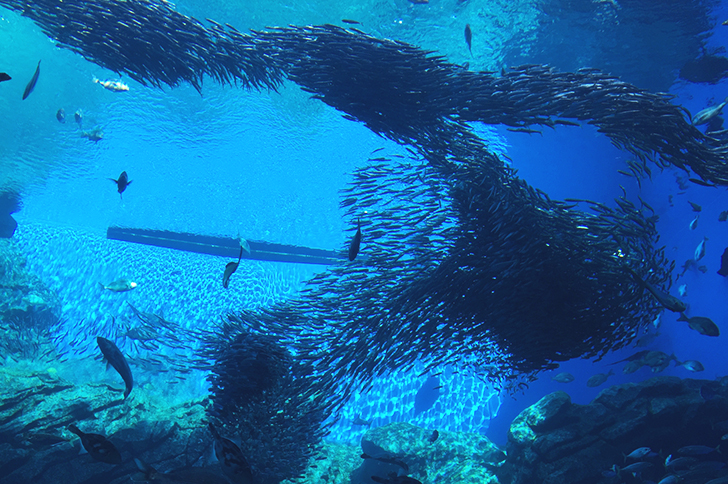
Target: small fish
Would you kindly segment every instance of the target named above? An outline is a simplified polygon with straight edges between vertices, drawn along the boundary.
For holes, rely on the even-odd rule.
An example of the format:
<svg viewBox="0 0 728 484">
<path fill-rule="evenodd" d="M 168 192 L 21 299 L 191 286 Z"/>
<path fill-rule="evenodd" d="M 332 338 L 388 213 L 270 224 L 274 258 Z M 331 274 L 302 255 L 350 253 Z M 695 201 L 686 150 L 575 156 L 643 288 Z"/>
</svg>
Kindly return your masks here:
<svg viewBox="0 0 728 484">
<path fill-rule="evenodd" d="M 354 236 L 350 243 L 348 251 L 348 260 L 351 261 L 355 260 L 359 252 L 362 235 L 361 230 L 361 225 L 359 220 L 357 226 L 357 231 Z"/>
<path fill-rule="evenodd" d="M 678 451 L 679 454 L 687 456 L 706 455 L 715 452 L 719 452 L 720 454 L 719 446 L 715 448 L 701 445 L 692 445 L 680 448 Z"/>
<path fill-rule="evenodd" d="M 40 69 L 40 61 L 39 61 L 35 72 L 31 79 L 27 85 L 24 91 L 22 99 L 25 100 L 31 93 L 34 89 L 38 80 Z"/>
<path fill-rule="evenodd" d="M 703 317 L 692 317 L 688 318 L 682 311 L 681 314 L 677 321 L 683 321 L 688 322 L 690 328 L 703 335 L 716 337 L 720 335 L 719 327 L 709 318 Z"/>
<path fill-rule="evenodd" d="M 362 419 L 361 416 L 357 416 L 356 418 L 352 420 L 352 424 L 356 426 L 363 426 L 370 427 L 372 423 L 372 420 L 367 421 L 367 420 Z"/>
<path fill-rule="evenodd" d="M 728 97 L 723 102 L 717 105 L 711 106 L 702 110 L 695 115 L 692 120 L 692 125 L 697 126 L 708 123 L 711 119 L 721 114 L 722 110 L 728 102 Z"/>
<path fill-rule="evenodd" d="M 242 257 L 243 249 L 242 244 L 240 248 L 239 258 L 237 262 L 229 262 L 226 266 L 224 271 L 222 283 L 224 288 L 227 289 L 229 285 L 229 281 L 232 274 L 236 272 Z"/>
<path fill-rule="evenodd" d="M 665 477 L 658 482 L 658 484 L 677 484 L 680 482 L 680 478 L 676 475 L 672 474 Z"/>
<path fill-rule="evenodd" d="M 694 230 L 696 229 L 698 225 L 699 215 L 698 215 L 690 222 L 689 226 L 690 230 Z"/>
<path fill-rule="evenodd" d="M 353 20 L 346 19 L 342 19 L 342 22 L 347 24 L 354 25 L 361 25 L 361 22 Z"/>
<path fill-rule="evenodd" d="M 702 211 L 702 207 L 699 205 L 690 201 L 687 202 L 691 205 L 691 207 L 693 212 L 700 212 Z"/>
<path fill-rule="evenodd" d="M 586 385 L 589 387 L 596 387 L 601 385 L 605 383 L 609 377 L 614 374 L 611 368 L 607 374 L 601 373 L 593 376 L 588 379 Z"/>
<path fill-rule="evenodd" d="M 117 186 L 118 193 L 120 194 L 120 198 L 123 198 L 122 194 L 126 189 L 133 181 L 129 180 L 126 171 L 122 171 L 118 179 L 109 178 L 109 180 L 115 182 Z"/>
<path fill-rule="evenodd" d="M 434 430 L 430 436 L 427 438 L 428 442 L 432 443 L 436 442 L 439 437 L 439 433 L 438 430 Z"/>
<path fill-rule="evenodd" d="M 551 378 L 554 381 L 561 383 L 569 383 L 574 381 L 574 376 L 567 372 L 562 372 Z"/>
<path fill-rule="evenodd" d="M 127 279 L 118 279 L 106 285 L 99 283 L 102 289 L 109 290 L 113 292 L 124 292 L 132 290 L 138 286 L 138 284 Z"/>
<path fill-rule="evenodd" d="M 642 360 L 638 360 L 636 361 L 632 361 L 628 363 L 627 364 L 623 369 L 623 373 L 626 374 L 631 374 L 637 371 L 645 365 L 640 361 Z"/>
<path fill-rule="evenodd" d="M 721 222 L 726 222 L 728 219 L 728 211 L 723 211 L 719 214 L 718 221 Z"/>
<path fill-rule="evenodd" d="M 416 4 L 428 4 L 429 2 L 429 0 L 409 0 L 411 3 Z"/>
<path fill-rule="evenodd" d="M 651 462 L 640 461 L 642 462 L 637 462 L 629 465 L 621 469 L 622 472 L 628 472 L 634 474 L 642 472 L 654 466 Z"/>
<path fill-rule="evenodd" d="M 472 54 L 472 32 L 471 28 L 469 24 L 466 24 L 464 32 L 465 38 L 466 43 L 469 49 L 471 56 Z"/>
<path fill-rule="evenodd" d="M 79 127 L 82 127 L 83 119 L 83 114 L 82 110 L 78 109 L 74 114 L 74 119 L 76 123 L 77 123 Z"/>
<path fill-rule="evenodd" d="M 707 272 L 707 266 L 703 265 L 702 265 L 698 267 L 698 271 L 699 271 L 704 274 Z"/>
<path fill-rule="evenodd" d="M 211 423 L 207 425 L 215 440 L 214 451 L 216 456 L 222 467 L 223 473 L 231 480 L 237 484 L 251 484 L 254 482 L 252 470 L 239 447 L 235 443 L 228 439 L 221 436 L 214 427 Z"/>
<path fill-rule="evenodd" d="M 705 370 L 704 366 L 699 361 L 695 360 L 688 360 L 684 362 L 680 362 L 676 361 L 676 366 L 682 366 L 689 371 L 694 372 L 700 372 Z"/>
<path fill-rule="evenodd" d="M 2 82 L 7 81 L 12 79 L 9 75 L 3 72 L 0 72 L 0 82 Z"/>
<path fill-rule="evenodd" d="M 720 268 L 717 272 L 720 276 L 721 275 L 725 277 L 728 277 L 728 249 L 727 247 L 721 257 L 721 261 Z"/>
<path fill-rule="evenodd" d="M 638 460 L 643 458 L 648 455 L 652 450 L 648 447 L 641 447 L 624 456 L 625 463 L 629 459 L 634 460 Z"/>
<path fill-rule="evenodd" d="M 97 142 L 103 139 L 104 133 L 102 129 L 98 128 L 95 128 L 90 131 L 82 131 L 81 136 L 91 141 Z"/>
<path fill-rule="evenodd" d="M 65 110 L 62 108 L 61 108 L 57 111 L 56 116 L 57 119 L 60 123 L 65 124 Z"/>
<path fill-rule="evenodd" d="M 538 130 L 533 129 L 524 127 L 516 127 L 514 128 L 506 128 L 508 131 L 520 133 L 535 134 L 541 134 L 542 136 L 542 132 Z"/>
<path fill-rule="evenodd" d="M 69 430 L 80 437 L 81 443 L 90 456 L 95 460 L 109 464 L 117 465 L 122 463 L 122 459 L 120 453 L 112 443 L 102 435 L 90 433 L 85 433 L 79 430 L 75 425 L 71 424 L 68 428 Z"/>
<path fill-rule="evenodd" d="M 102 81 L 94 77 L 93 80 L 94 83 L 97 83 L 104 87 L 104 88 L 113 92 L 124 92 L 129 91 L 129 87 L 125 84 L 120 81 L 112 81 L 110 80 Z"/>
<path fill-rule="evenodd" d="M 688 180 L 693 183 L 703 186 L 708 187 L 716 187 L 717 189 L 717 185 L 701 180 L 702 179 L 689 178 Z"/>
<path fill-rule="evenodd" d="M 687 284 L 684 284 L 680 286 L 679 285 L 678 292 L 680 296 L 681 297 L 686 297 L 687 295 Z"/>
<path fill-rule="evenodd" d="M 694 259 L 696 262 L 702 259 L 705 255 L 705 244 L 708 239 L 707 237 L 703 237 L 703 239 L 698 245 L 695 250 Z"/>
<path fill-rule="evenodd" d="M 128 397 L 133 388 L 133 377 L 129 366 L 124 356 L 115 344 L 111 341 L 102 337 L 97 337 L 97 343 L 108 366 L 113 367 L 119 374 L 125 383 L 124 400 Z"/>
<path fill-rule="evenodd" d="M 687 308 L 686 304 L 675 297 L 661 291 L 647 282 L 641 279 L 631 268 L 627 267 L 627 269 L 637 281 L 642 284 L 644 288 L 648 290 L 655 298 L 664 308 L 674 312 L 684 312 Z"/>
</svg>

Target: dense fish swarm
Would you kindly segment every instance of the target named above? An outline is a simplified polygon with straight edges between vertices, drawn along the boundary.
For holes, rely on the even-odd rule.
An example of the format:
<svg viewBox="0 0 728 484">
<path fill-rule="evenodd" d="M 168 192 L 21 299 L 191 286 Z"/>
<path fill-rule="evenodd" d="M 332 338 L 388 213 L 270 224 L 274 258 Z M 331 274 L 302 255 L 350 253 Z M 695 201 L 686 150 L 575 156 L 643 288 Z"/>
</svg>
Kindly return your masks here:
<svg viewBox="0 0 728 484">
<path fill-rule="evenodd" d="M 341 201 L 353 225 L 361 220 L 361 249 L 355 260 L 334 267 L 312 279 L 298 299 L 233 316 L 206 337 L 205 357 L 212 359 L 213 420 L 243 438 L 245 454 L 261 483 L 299 474 L 323 434 L 323 422 L 348 399 L 352 390 L 393 369 L 411 368 L 418 359 L 431 367 L 446 363 L 464 367 L 509 389 L 571 357 L 597 357 L 626 344 L 662 309 L 631 273 L 657 287 L 669 287 L 671 268 L 656 244 L 655 219 L 622 197 L 614 208 L 588 201 L 589 212 L 554 200 L 520 180 L 469 129 L 466 123 L 478 120 L 528 130 L 528 126 L 566 124 L 562 117 L 589 122 L 641 160 L 693 170 L 706 181 L 728 185 L 724 145 L 698 131 L 664 95 L 651 94 L 593 70 L 561 74 L 542 66 L 526 66 L 502 73 L 470 72 L 412 46 L 333 26 L 280 28 L 245 35 L 210 21 L 212 28 L 174 11 L 169 4 L 144 0 L 56 1 L 25 2 L 0 0 L 0 4 L 29 16 L 58 42 L 100 65 L 155 86 L 189 83 L 200 90 L 205 74 L 222 83 L 237 83 L 250 88 L 275 88 L 286 78 L 375 132 L 413 146 L 412 159 L 394 162 L 390 159 L 357 170 Z"/>
<path fill-rule="evenodd" d="M 330 415 L 324 396 L 311 381 L 313 373 L 309 364 L 297 359 L 277 341 L 276 337 L 242 331 L 237 317 L 231 316 L 215 333 L 208 333 L 206 354 L 214 362 L 210 376 L 212 400 L 209 415 L 226 434 L 238 436 L 241 440 L 240 449 L 250 464 L 256 484 L 277 484 L 286 479 L 303 475 L 310 459 L 318 449 L 326 428 L 324 423 Z"/>
</svg>

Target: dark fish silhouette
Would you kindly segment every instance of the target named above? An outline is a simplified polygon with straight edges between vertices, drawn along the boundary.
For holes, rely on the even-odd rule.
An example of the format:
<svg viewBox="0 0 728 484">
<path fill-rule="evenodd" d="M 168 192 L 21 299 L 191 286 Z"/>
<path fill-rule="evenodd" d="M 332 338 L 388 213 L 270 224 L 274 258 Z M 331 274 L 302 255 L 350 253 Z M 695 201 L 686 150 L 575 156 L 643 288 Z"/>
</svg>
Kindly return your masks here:
<svg viewBox="0 0 728 484">
<path fill-rule="evenodd" d="M 720 275 L 721 275 L 725 277 L 728 277 L 728 249 L 727 247 L 721 257 L 721 262 L 720 269 L 716 272 Z"/>
<path fill-rule="evenodd" d="M 693 212 L 700 212 L 702 211 L 702 207 L 699 205 L 691 201 L 688 201 L 688 202 L 691 206 Z"/>
<path fill-rule="evenodd" d="M 79 109 L 74 113 L 74 117 L 75 121 L 79 126 L 80 127 L 82 127 L 83 118 L 83 114 L 81 110 Z"/>
<path fill-rule="evenodd" d="M 720 336 L 719 328 L 710 318 L 697 316 L 688 318 L 683 312 L 681 314 L 677 321 L 683 321 L 688 322 L 690 328 L 703 335 L 714 337 Z"/>
<path fill-rule="evenodd" d="M 721 222 L 726 222 L 728 219 L 728 211 L 723 211 L 719 214 L 718 221 Z"/>
<path fill-rule="evenodd" d="M 123 199 L 122 194 L 125 190 L 132 182 L 128 177 L 127 172 L 123 171 L 117 180 L 110 178 L 109 179 L 117 184 L 118 192 Z"/>
<path fill-rule="evenodd" d="M 39 61 L 35 72 L 33 76 L 27 85 L 24 91 L 22 99 L 25 100 L 31 93 L 34 89 L 38 80 L 40 69 L 40 61 Z"/>
<path fill-rule="evenodd" d="M 434 443 L 439 438 L 439 434 L 438 430 L 434 430 L 427 440 L 431 443 Z"/>
<path fill-rule="evenodd" d="M 342 19 L 342 22 L 348 24 L 352 25 L 361 24 L 361 22 L 353 20 L 346 19 Z"/>
<path fill-rule="evenodd" d="M 469 24 L 466 24 L 464 33 L 466 42 L 468 47 L 471 54 L 472 56 L 472 31 Z"/>
<path fill-rule="evenodd" d="M 125 383 L 124 399 L 126 399 L 130 393 L 133 387 L 133 377 L 129 366 L 125 358 L 116 345 L 109 340 L 102 337 L 97 337 L 97 343 L 108 365 L 112 366 L 120 375 Z"/>
<path fill-rule="evenodd" d="M 254 482 L 251 468 L 238 446 L 229 439 L 221 437 L 211 422 L 208 426 L 215 440 L 214 451 L 216 456 L 222 467 L 223 472 L 229 479 L 237 484 L 251 484 Z"/>
<path fill-rule="evenodd" d="M 114 465 L 121 464 L 122 460 L 120 453 L 112 443 L 102 435 L 90 433 L 85 433 L 79 430 L 75 425 L 71 424 L 68 428 L 69 430 L 80 437 L 82 445 L 92 458 L 98 461 Z"/>
<path fill-rule="evenodd" d="M 3 72 L 0 72 L 0 82 L 7 81 L 12 79 L 9 75 Z"/>
<path fill-rule="evenodd" d="M 681 313 L 687 309 L 686 304 L 673 296 L 663 292 L 644 280 L 630 268 L 627 266 L 627 270 L 631 273 L 635 280 L 639 283 L 653 295 L 660 305 L 671 311 Z"/>
<path fill-rule="evenodd" d="M 370 427 L 372 423 L 372 420 L 366 420 L 362 419 L 360 415 L 353 420 L 352 419 L 352 424 L 358 426 L 363 426 Z"/>
<path fill-rule="evenodd" d="M 62 108 L 61 108 L 57 111 L 56 116 L 57 120 L 61 123 L 65 124 L 65 110 Z"/>
<path fill-rule="evenodd" d="M 226 266 L 224 271 L 222 283 L 224 288 L 228 289 L 229 283 L 230 278 L 234 272 L 235 273 L 238 267 L 241 260 L 243 251 L 243 247 L 241 245 L 240 250 L 239 258 L 237 262 L 229 262 Z"/>
<path fill-rule="evenodd" d="M 348 260 L 353 261 L 357 256 L 360 248 L 361 236 L 362 238 L 360 221 L 358 221 L 357 227 L 357 231 L 350 243 L 348 251 Z"/>
</svg>

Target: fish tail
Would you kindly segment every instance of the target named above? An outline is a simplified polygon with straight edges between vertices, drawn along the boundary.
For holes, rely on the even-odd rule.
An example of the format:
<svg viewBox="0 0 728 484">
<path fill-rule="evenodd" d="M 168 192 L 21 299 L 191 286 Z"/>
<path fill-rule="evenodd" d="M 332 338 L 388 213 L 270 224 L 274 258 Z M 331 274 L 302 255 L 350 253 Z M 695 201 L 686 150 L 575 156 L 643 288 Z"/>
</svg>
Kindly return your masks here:
<svg viewBox="0 0 728 484">
<path fill-rule="evenodd" d="M 131 386 L 127 386 L 125 389 L 124 394 L 124 399 L 126 399 L 129 395 L 132 389 L 132 387 Z"/>
<path fill-rule="evenodd" d="M 82 433 L 78 428 L 78 427 L 73 424 L 70 424 L 67 429 L 80 437 L 82 434 Z"/>
<path fill-rule="evenodd" d="M 104 284 L 99 282 L 100 283 L 98 283 L 102 290 L 105 290 L 106 288 Z"/>
<path fill-rule="evenodd" d="M 681 311 L 680 316 L 677 320 L 678 321 L 685 321 L 685 322 L 689 321 L 687 317 L 683 311 L 682 313 Z"/>
</svg>

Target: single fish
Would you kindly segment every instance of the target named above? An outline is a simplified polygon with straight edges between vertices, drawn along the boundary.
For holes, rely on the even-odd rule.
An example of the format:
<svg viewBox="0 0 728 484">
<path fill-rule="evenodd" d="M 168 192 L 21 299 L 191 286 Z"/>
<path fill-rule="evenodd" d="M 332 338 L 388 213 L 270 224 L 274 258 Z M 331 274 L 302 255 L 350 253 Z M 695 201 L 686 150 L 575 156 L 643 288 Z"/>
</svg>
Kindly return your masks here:
<svg viewBox="0 0 728 484">
<path fill-rule="evenodd" d="M 717 189 L 717 185 L 701 180 L 702 179 L 689 178 L 689 181 L 696 184 L 707 187 L 716 187 Z"/>
<path fill-rule="evenodd" d="M 513 128 L 506 128 L 508 131 L 520 133 L 535 134 L 539 134 L 543 135 L 541 131 L 525 127 L 515 127 Z"/>
<path fill-rule="evenodd" d="M 359 253 L 362 235 L 361 230 L 361 225 L 359 220 L 357 226 L 357 231 L 354 236 L 350 243 L 348 251 L 348 260 L 352 261 L 356 258 Z"/>
<path fill-rule="evenodd" d="M 707 237 L 703 237 L 703 239 L 698 245 L 695 250 L 694 259 L 696 262 L 703 258 L 705 255 L 705 244 L 708 239 Z"/>
<path fill-rule="evenodd" d="M 631 454 L 624 455 L 624 459 L 625 463 L 628 459 L 634 460 L 638 460 L 643 458 L 648 455 L 652 450 L 648 447 L 640 447 L 630 453 Z"/>
<path fill-rule="evenodd" d="M 112 443 L 102 435 L 90 433 L 85 433 L 79 430 L 75 425 L 71 424 L 68 428 L 69 430 L 80 437 L 82 445 L 92 458 L 96 460 L 104 463 L 117 465 L 122 463 L 122 459 L 120 453 Z"/>
<path fill-rule="evenodd" d="M 558 374 L 551 378 L 554 381 L 561 383 L 569 383 L 574 381 L 574 376 L 567 372 L 563 372 Z"/>
<path fill-rule="evenodd" d="M 127 279 L 118 279 L 106 285 L 99 283 L 102 289 L 109 290 L 113 292 L 124 292 L 132 290 L 138 286 L 138 284 Z"/>
<path fill-rule="evenodd" d="M 77 123 L 79 127 L 82 127 L 83 119 L 83 114 L 82 110 L 78 109 L 74 114 L 74 119 L 76 123 Z"/>
<path fill-rule="evenodd" d="M 7 81 L 12 79 L 9 75 L 3 72 L 0 72 L 0 82 L 2 82 Z"/>
<path fill-rule="evenodd" d="M 688 360 L 684 362 L 680 362 L 676 361 L 676 366 L 682 366 L 689 371 L 694 372 L 700 372 L 705 370 L 704 366 L 699 361 L 695 360 Z"/>
<path fill-rule="evenodd" d="M 439 434 L 438 430 L 433 430 L 432 434 L 427 438 L 428 442 L 433 443 L 437 441 L 439 437 Z"/>
<path fill-rule="evenodd" d="M 56 116 L 57 119 L 60 123 L 65 124 L 65 110 L 62 108 L 61 108 L 57 111 Z"/>
<path fill-rule="evenodd" d="M 723 211 L 721 212 L 720 213 L 718 219 L 719 222 L 726 222 L 728 219 L 728 211 Z"/>
<path fill-rule="evenodd" d="M 98 128 L 95 128 L 90 131 L 82 131 L 81 136 L 82 137 L 86 138 L 91 141 L 97 142 L 103 139 L 104 133 L 102 129 Z"/>
<path fill-rule="evenodd" d="M 632 361 L 628 363 L 627 363 L 623 369 L 623 373 L 626 374 L 631 374 L 639 370 L 644 365 L 641 360 L 636 360 L 638 361 Z"/>
<path fill-rule="evenodd" d="M 691 207 L 693 212 L 700 212 L 702 211 L 702 207 L 699 205 L 690 201 L 687 202 L 691 205 Z"/>
<path fill-rule="evenodd" d="M 223 473 L 236 484 L 252 484 L 254 481 L 251 468 L 240 449 L 235 443 L 228 439 L 221 436 L 210 422 L 208 426 L 215 440 L 214 451 L 216 456 L 222 467 Z"/>
<path fill-rule="evenodd" d="M 102 337 L 97 337 L 97 343 L 107 364 L 107 370 L 109 365 L 116 370 L 122 378 L 125 383 L 124 399 L 126 399 L 130 393 L 133 387 L 133 377 L 129 366 L 124 356 L 115 344 L 111 341 Z"/>
<path fill-rule="evenodd" d="M 728 97 L 723 102 L 717 105 L 711 106 L 702 110 L 695 115 L 692 120 L 692 125 L 697 126 L 708 123 L 711 119 L 719 115 L 724 107 L 728 102 Z"/>
<path fill-rule="evenodd" d="M 720 268 L 717 272 L 720 276 L 721 275 L 725 277 L 728 277 L 728 248 L 726 248 L 723 253 L 721 257 L 721 261 Z"/>
<path fill-rule="evenodd" d="M 697 215 L 691 222 L 689 225 L 690 230 L 694 230 L 696 229 L 698 225 L 699 215 Z"/>
<path fill-rule="evenodd" d="M 720 446 L 714 447 L 716 448 L 700 445 L 693 445 L 680 448 L 678 451 L 679 454 L 687 456 L 706 455 L 711 453 L 716 452 L 720 453 Z"/>
<path fill-rule="evenodd" d="M 698 270 L 702 273 L 706 273 L 707 271 L 707 266 L 703 265 L 702 265 L 698 267 Z"/>
<path fill-rule="evenodd" d="M 678 292 L 680 296 L 681 297 L 686 297 L 687 295 L 687 284 L 684 284 L 680 286 L 679 285 Z"/>
<path fill-rule="evenodd" d="M 692 317 L 688 318 L 682 311 L 681 314 L 677 321 L 683 321 L 688 322 L 690 328 L 698 332 L 703 335 L 715 337 L 720 335 L 719 327 L 709 318 L 703 317 Z"/>
<path fill-rule="evenodd" d="M 680 482 L 680 478 L 676 475 L 672 474 L 665 477 L 658 482 L 658 484 L 677 484 Z"/>
<path fill-rule="evenodd" d="M 586 383 L 588 387 L 596 387 L 601 385 L 605 383 L 609 377 L 614 374 L 611 368 L 607 374 L 601 373 L 597 374 L 589 378 Z"/>
<path fill-rule="evenodd" d="M 94 83 L 97 83 L 104 87 L 104 88 L 113 92 L 124 92 L 129 91 L 129 87 L 125 84 L 120 81 L 112 81 L 110 80 L 102 81 L 94 77 L 93 80 Z"/>
<path fill-rule="evenodd" d="M 411 3 L 416 4 L 428 4 L 429 2 L 429 0 L 409 0 Z"/>
<path fill-rule="evenodd" d="M 628 472 L 634 474 L 642 472 L 654 466 L 649 462 L 640 461 L 642 462 L 637 462 L 629 465 L 621 469 L 622 472 Z"/>
<path fill-rule="evenodd" d="M 224 288 L 227 289 L 229 285 L 229 281 L 232 274 L 236 272 L 242 257 L 243 249 L 242 244 L 240 248 L 239 258 L 237 262 L 230 262 L 226 265 L 223 276 L 222 283 Z"/>
<path fill-rule="evenodd" d="M 616 362 L 610 364 L 610 365 L 614 365 L 623 362 L 629 362 L 641 360 L 642 358 L 650 352 L 650 350 L 642 350 L 624 359 L 616 361 Z"/>
<path fill-rule="evenodd" d="M 117 186 L 118 193 L 120 194 L 120 198 L 123 198 L 122 194 L 126 189 L 133 181 L 129 180 L 126 171 L 122 171 L 118 179 L 109 178 L 109 180 L 115 182 Z"/>
<path fill-rule="evenodd" d="M 352 424 L 356 426 L 363 426 L 370 427 L 372 423 L 372 420 L 368 420 L 368 421 L 361 418 L 361 416 L 357 416 L 356 418 L 352 420 Z"/>
<path fill-rule="evenodd" d="M 466 24 L 464 32 L 465 38 L 466 43 L 469 49 L 471 56 L 472 54 L 472 32 L 471 28 L 469 24 Z"/>
<path fill-rule="evenodd" d="M 342 22 L 347 24 L 354 25 L 360 25 L 361 23 L 361 22 L 353 20 L 346 19 L 342 19 Z"/>
<path fill-rule="evenodd" d="M 669 310 L 675 312 L 684 312 L 687 308 L 686 304 L 675 297 L 661 291 L 639 277 L 631 268 L 627 267 L 627 269 L 637 281 L 639 283 L 653 295 L 660 305 Z"/>
<path fill-rule="evenodd" d="M 33 76 L 27 85 L 24 91 L 22 99 L 25 100 L 31 93 L 34 89 L 38 80 L 40 69 L 40 61 L 39 61 L 35 72 Z"/>
</svg>

